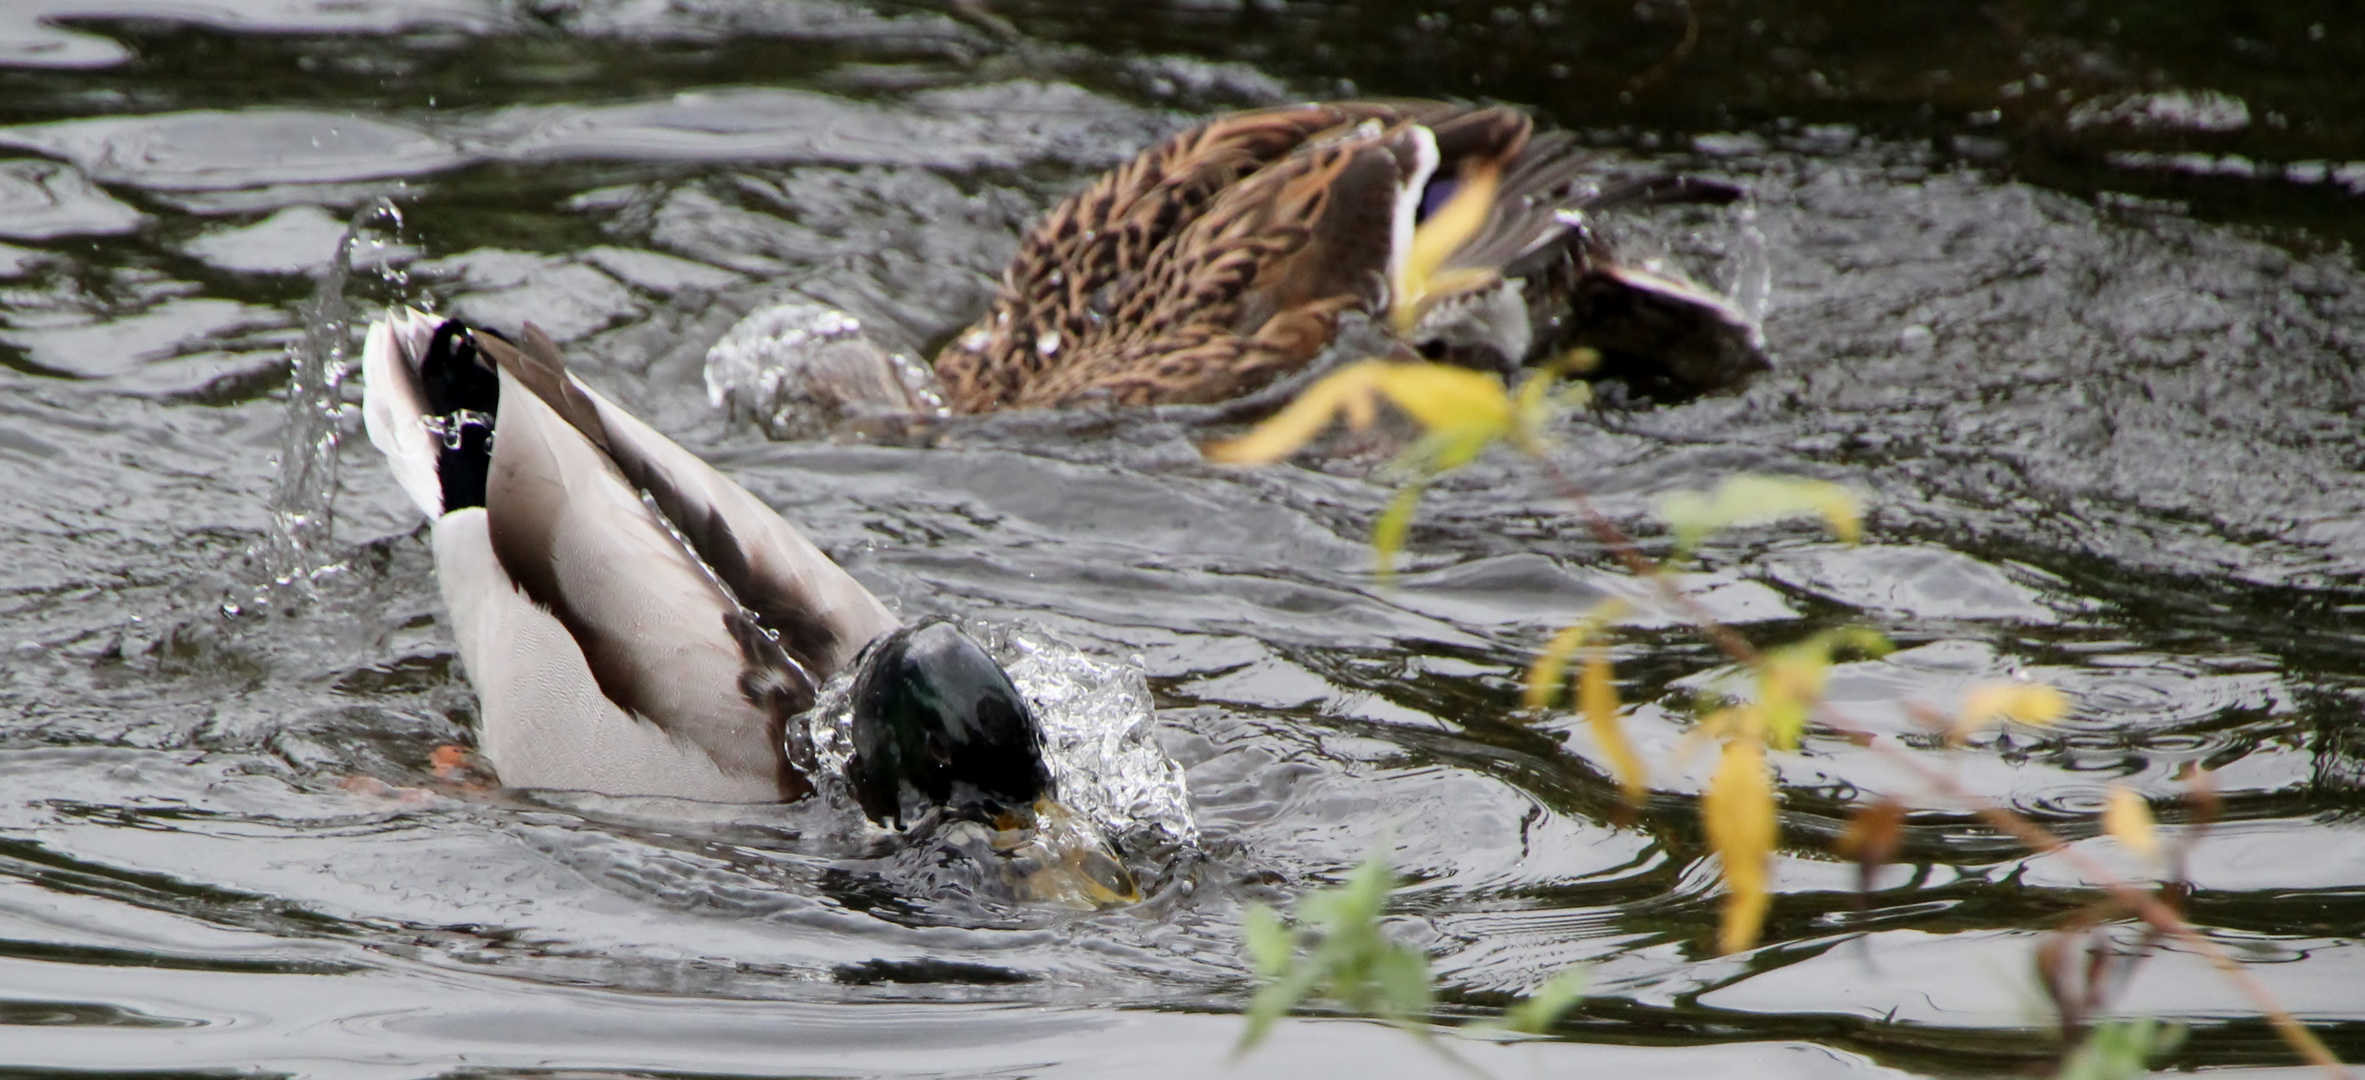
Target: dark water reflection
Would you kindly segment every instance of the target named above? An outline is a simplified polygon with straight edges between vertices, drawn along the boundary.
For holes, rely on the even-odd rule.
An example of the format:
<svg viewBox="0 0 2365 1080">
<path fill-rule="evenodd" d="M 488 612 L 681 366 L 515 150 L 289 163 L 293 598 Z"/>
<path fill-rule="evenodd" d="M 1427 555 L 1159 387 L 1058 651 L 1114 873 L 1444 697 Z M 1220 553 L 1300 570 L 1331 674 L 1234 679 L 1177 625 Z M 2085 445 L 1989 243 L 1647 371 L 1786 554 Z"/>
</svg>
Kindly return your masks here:
<svg viewBox="0 0 2365 1080">
<path fill-rule="evenodd" d="M 1669 248 L 1766 252 L 1774 375 L 1738 397 L 1567 421 L 1561 463 L 1650 544 L 1652 499 L 1745 469 L 1831 477 L 1873 494 L 1871 543 L 1843 549 L 1798 528 L 1750 531 L 1711 548 L 1693 580 L 1711 611 L 1769 644 L 1840 624 L 1877 626 L 1905 648 L 1837 672 L 1834 696 L 1870 728 L 1909 735 L 1904 697 L 1944 706 L 1974 683 L 2025 672 L 2071 691 L 2078 713 L 2057 731 L 1994 734 L 1949 762 L 1966 783 L 2069 832 L 2100 859 L 2134 869 L 2091 823 L 2111 783 L 2166 798 L 2187 764 L 2217 769 L 2228 813 L 2196 856 L 2194 915 L 2349 1057 L 2365 1052 L 2365 833 L 2357 828 L 2365 512 L 2358 364 L 2365 286 L 2349 251 L 2365 157 L 2356 126 L 2358 27 L 2333 5 L 2219 6 L 1694 5 L 1701 36 L 1680 67 L 1633 87 L 1682 38 L 1682 8 L 1296 5 L 998 8 L 1029 36 L 930 10 L 807 3 L 40 3 L 1 10 L 0 322 L 0 1065 L 407 1076 L 561 1068 L 642 1074 L 1203 1075 L 1219 1066 L 1250 982 L 1237 946 L 1241 905 L 1322 883 L 1384 843 L 1413 877 L 1395 922 L 1436 956 L 1452 1011 L 1485 1011 L 1572 963 L 1594 963 L 1598 997 L 1552 1043 L 1472 1051 L 1499 1071 L 1821 1075 L 2015 1070 L 2040 1057 L 2028 946 L 2091 893 L 2059 859 L 2029 859 L 1931 804 L 1860 918 L 1851 868 L 1821 853 L 1861 792 L 1916 790 L 1893 762 L 1833 737 L 1781 762 L 1789 813 L 1769 945 L 1745 957 L 1713 957 L 1713 881 L 1690 809 L 1706 759 L 1655 775 L 1651 812 L 1629 820 L 1579 723 L 1518 723 L 1517 680 L 1533 647 L 1604 594 L 1639 594 L 1529 470 L 1486 462 L 1431 495 L 1394 588 L 1375 580 L 1363 537 L 1390 493 L 1362 457 L 1240 474 L 1202 466 L 1189 429 L 1138 418 L 1065 426 L 1017 418 L 957 426 L 936 449 L 767 443 L 708 412 L 702 353 L 737 317 L 791 285 L 920 350 L 969 319 L 1018 227 L 1079 178 L 1203 110 L 1330 92 L 1495 94 L 1536 105 L 1615 152 L 1740 181 L 1756 195 L 1746 219 L 1636 225 Z M 428 754 L 471 722 L 419 529 L 367 446 L 347 440 L 323 575 L 307 588 L 263 588 L 291 350 L 348 217 L 384 196 L 403 209 L 347 282 L 355 307 L 413 297 L 501 326 L 532 318 L 566 339 L 596 384 L 714 458 L 905 610 L 1029 622 L 1148 670 L 1205 834 L 1140 910 L 1088 916 L 966 907 L 895 889 L 899 872 L 816 844 L 810 814 L 389 790 L 429 783 Z M 1619 639 L 1620 670 L 1646 753 L 1680 749 L 1694 693 L 1733 673 L 1664 612 Z M 2145 972 L 2127 1004 L 2196 1023 L 2185 1064 L 2275 1066 L 2288 1058 L 2197 959 L 2170 954 Z M 1390 1033 L 1345 1021 L 1294 1025 L 1247 1072 L 1442 1071 Z"/>
</svg>

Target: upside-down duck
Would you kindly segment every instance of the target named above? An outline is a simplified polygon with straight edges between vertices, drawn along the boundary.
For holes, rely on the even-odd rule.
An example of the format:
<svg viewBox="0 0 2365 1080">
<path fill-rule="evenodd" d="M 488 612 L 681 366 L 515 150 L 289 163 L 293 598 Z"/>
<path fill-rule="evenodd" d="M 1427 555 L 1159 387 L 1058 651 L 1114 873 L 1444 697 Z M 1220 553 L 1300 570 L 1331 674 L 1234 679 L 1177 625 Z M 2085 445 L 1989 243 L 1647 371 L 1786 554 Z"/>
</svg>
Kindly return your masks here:
<svg viewBox="0 0 2365 1080">
<path fill-rule="evenodd" d="M 1025 853 L 1021 895 L 1093 904 L 1126 901 L 1137 894 L 1127 869 L 1058 805 L 1035 712 L 994 657 L 949 622 L 906 624 L 754 495 L 579 381 L 550 339 L 529 323 L 515 341 L 456 322 L 398 309 L 369 327 L 364 350 L 365 427 L 404 491 L 430 519 L 437 576 L 466 674 L 480 698 L 479 749 L 506 785 L 727 802 L 791 802 L 814 794 L 815 757 L 797 719 L 832 675 L 852 667 L 852 749 L 846 780 L 869 818 L 902 824 L 931 815 L 976 823 Z"/>
</svg>

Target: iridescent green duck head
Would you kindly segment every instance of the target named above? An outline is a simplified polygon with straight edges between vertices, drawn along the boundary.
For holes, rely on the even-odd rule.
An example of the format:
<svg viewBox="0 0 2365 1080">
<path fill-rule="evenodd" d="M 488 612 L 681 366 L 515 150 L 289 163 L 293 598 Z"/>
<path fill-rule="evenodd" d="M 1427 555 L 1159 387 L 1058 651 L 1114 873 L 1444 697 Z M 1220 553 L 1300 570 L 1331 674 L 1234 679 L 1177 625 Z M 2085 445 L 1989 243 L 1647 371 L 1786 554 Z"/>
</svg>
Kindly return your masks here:
<svg viewBox="0 0 2365 1080">
<path fill-rule="evenodd" d="M 1134 902 L 1141 897 L 1130 873 L 1098 834 L 1058 801 L 1037 714 L 996 659 L 972 638 L 948 622 L 932 621 L 895 630 L 874 642 L 859 659 L 851 689 L 853 752 L 846 771 L 857 800 L 871 820 L 903 826 L 935 814 L 945 838 L 959 846 L 981 846 L 989 850 L 1015 893 L 1022 899 L 1087 908 Z"/>
</svg>

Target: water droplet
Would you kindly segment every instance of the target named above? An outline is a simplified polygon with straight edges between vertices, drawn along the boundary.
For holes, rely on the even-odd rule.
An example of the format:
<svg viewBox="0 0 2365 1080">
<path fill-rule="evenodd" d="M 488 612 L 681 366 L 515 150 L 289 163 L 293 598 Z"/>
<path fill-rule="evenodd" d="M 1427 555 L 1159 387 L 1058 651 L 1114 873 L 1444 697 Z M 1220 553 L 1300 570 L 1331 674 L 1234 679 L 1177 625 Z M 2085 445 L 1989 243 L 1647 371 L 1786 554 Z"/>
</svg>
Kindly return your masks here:
<svg viewBox="0 0 2365 1080">
<path fill-rule="evenodd" d="M 1040 356 L 1049 357 L 1057 353 L 1062 343 L 1060 333 L 1056 330 L 1041 332 L 1036 341 L 1036 350 Z"/>
</svg>

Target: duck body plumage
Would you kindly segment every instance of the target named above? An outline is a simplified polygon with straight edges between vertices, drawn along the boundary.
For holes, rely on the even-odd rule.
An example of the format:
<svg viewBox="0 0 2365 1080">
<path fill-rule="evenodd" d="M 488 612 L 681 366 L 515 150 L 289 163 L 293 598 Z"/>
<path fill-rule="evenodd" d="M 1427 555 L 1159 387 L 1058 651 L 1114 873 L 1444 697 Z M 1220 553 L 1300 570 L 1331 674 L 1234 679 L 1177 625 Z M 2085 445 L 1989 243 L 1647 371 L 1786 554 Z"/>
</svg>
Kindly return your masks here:
<svg viewBox="0 0 2365 1080">
<path fill-rule="evenodd" d="M 1638 202 L 1729 202 L 1740 193 L 1724 185 L 1666 176 L 1597 190 L 1586 180 L 1594 160 L 1564 132 L 1538 132 L 1528 116 L 1509 107 L 1366 101 L 1286 106 L 1218 117 L 1154 145 L 1057 205 L 1023 237 L 985 316 L 943 348 L 934 364 L 950 407 L 961 412 L 1077 404 L 1160 405 L 1221 402 L 1306 367 L 1334 342 L 1343 318 L 1355 312 L 1395 326 L 1406 353 L 1501 370 L 1535 362 L 1595 341 L 1639 357 L 1668 386 L 1694 393 L 1718 388 L 1765 365 L 1750 332 L 1722 301 L 1683 281 L 1620 267 L 1589 222 L 1590 212 Z M 1469 286 L 1446 298 L 1399 296 L 1417 229 L 1482 174 L 1494 190 L 1483 220 L 1442 259 Z M 1416 298 L 1425 304 L 1420 314 L 1394 310 Z"/>
<path fill-rule="evenodd" d="M 515 343 L 405 310 L 371 326 L 365 349 L 365 425 L 404 489 L 431 519 L 438 580 L 464 666 L 480 697 L 480 747 L 507 784 L 723 801 L 776 801 L 811 792 L 805 772 L 788 757 L 789 719 L 811 705 L 819 684 L 899 624 L 883 604 L 750 493 L 575 379 L 551 341 L 530 326 Z"/>
</svg>

